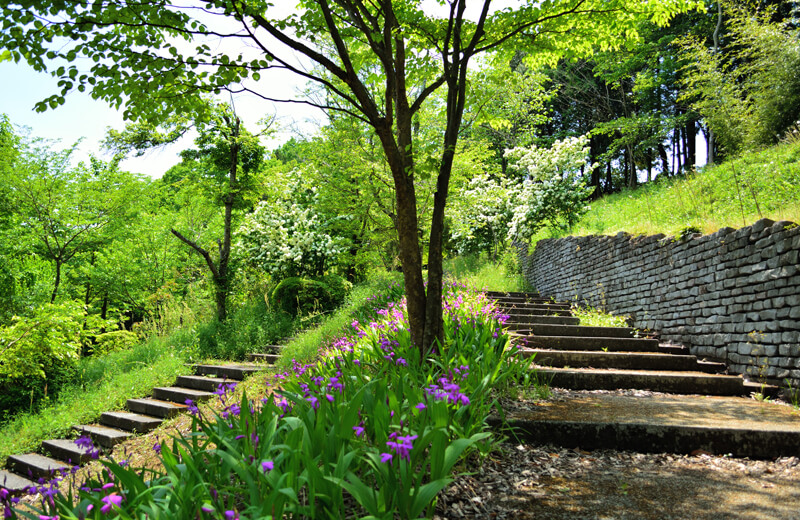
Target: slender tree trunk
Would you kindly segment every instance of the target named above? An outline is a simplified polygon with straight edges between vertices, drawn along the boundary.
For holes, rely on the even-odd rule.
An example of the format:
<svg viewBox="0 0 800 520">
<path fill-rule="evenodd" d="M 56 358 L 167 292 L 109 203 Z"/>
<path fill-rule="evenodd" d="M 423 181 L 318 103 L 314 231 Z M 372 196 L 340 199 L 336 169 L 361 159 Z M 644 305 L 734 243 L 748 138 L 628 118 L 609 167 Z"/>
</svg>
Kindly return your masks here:
<svg viewBox="0 0 800 520">
<path fill-rule="evenodd" d="M 53 292 L 52 290 L 50 303 L 55 303 L 61 280 L 61 276 L 62 260 L 59 258 L 55 258 L 55 271 L 56 269 Z"/>
<path fill-rule="evenodd" d="M 696 163 L 696 142 L 697 130 L 696 121 L 692 119 L 687 121 L 684 132 L 686 137 L 686 160 L 685 162 L 686 168 L 691 169 L 695 167 Z"/>
</svg>

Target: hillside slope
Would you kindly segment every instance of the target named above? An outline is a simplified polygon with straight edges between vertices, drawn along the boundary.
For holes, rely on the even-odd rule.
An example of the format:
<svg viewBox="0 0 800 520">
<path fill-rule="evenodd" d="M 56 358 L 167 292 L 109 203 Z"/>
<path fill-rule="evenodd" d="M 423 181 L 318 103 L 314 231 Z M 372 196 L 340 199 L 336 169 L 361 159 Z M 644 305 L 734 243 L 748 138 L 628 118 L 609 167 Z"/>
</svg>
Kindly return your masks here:
<svg viewBox="0 0 800 520">
<path fill-rule="evenodd" d="M 546 235 L 552 237 L 599 234 L 610 235 L 623 231 L 633 234 L 657 234 L 678 235 L 685 230 L 699 231 L 707 235 L 725 226 L 740 228 L 749 225 L 762 218 L 800 222 L 800 140 L 795 140 L 755 153 L 746 154 L 719 165 L 709 167 L 678 177 L 664 178 L 635 189 L 611 195 L 591 204 L 591 209 L 575 227 L 563 233 Z"/>
</svg>

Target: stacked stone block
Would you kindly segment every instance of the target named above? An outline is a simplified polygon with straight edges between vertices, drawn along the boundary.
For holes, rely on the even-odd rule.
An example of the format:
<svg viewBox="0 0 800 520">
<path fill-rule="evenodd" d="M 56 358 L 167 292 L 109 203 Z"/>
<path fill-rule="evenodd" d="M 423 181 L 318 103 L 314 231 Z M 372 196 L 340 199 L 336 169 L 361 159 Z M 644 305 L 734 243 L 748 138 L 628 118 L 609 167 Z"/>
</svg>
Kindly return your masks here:
<svg viewBox="0 0 800 520">
<path fill-rule="evenodd" d="M 687 346 L 697 356 L 726 362 L 731 372 L 745 374 L 751 379 L 785 384 L 787 379 L 800 386 L 800 227 L 792 222 L 763 219 L 743 229 L 724 228 L 711 235 L 694 234 L 683 238 L 631 235 L 572 237 L 539 241 L 531 255 L 524 244 L 517 244 L 522 269 L 527 280 L 542 294 L 561 300 L 570 300 L 601 308 L 618 315 L 630 315 L 633 326 L 660 332 L 663 340 Z"/>
</svg>

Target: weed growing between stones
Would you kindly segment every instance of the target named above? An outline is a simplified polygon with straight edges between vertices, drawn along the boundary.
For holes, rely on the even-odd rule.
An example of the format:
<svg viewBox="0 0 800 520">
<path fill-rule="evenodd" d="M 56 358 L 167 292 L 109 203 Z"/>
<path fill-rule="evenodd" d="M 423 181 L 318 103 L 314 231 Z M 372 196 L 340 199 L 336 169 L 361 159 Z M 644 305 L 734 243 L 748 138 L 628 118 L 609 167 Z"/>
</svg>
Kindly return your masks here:
<svg viewBox="0 0 800 520">
<path fill-rule="evenodd" d="M 389 304 L 368 322 L 353 321 L 347 334 L 325 346 L 321 362 L 311 365 L 294 364 L 292 369 L 271 377 L 272 393 L 260 400 L 228 400 L 230 388 L 221 388 L 222 412 L 212 414 L 193 408 L 192 433 L 157 444 L 163 470 L 136 469 L 111 461 L 104 462 L 106 470 L 73 492 L 52 494 L 35 512 L 8 509 L 10 516 L 63 519 L 148 516 L 174 518 L 341 518 L 345 517 L 402 518 L 432 517 L 437 493 L 450 483 L 462 457 L 471 452 L 487 453 L 495 443 L 483 421 L 498 404 L 491 388 L 514 389 L 516 379 L 527 372 L 528 360 L 513 356 L 501 324 L 505 319 L 482 293 L 452 284 L 445 289 L 446 342 L 424 355 L 411 344 L 403 301 Z"/>
</svg>

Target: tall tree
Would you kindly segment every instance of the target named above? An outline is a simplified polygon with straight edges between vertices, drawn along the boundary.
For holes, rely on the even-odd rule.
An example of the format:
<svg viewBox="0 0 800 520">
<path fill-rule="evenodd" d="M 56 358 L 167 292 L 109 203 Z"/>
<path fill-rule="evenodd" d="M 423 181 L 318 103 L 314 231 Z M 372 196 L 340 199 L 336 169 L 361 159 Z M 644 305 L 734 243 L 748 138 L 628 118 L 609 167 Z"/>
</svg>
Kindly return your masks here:
<svg viewBox="0 0 800 520">
<path fill-rule="evenodd" d="M 412 341 L 422 349 L 442 338 L 442 246 L 444 215 L 452 166 L 467 98 L 467 71 L 476 55 L 505 48 L 529 50 L 529 61 L 552 61 L 565 54 L 586 55 L 596 47 L 613 48 L 635 33 L 637 20 L 643 17 L 665 24 L 673 13 L 698 3 L 691 0 L 665 0 L 643 3 L 637 0 L 523 0 L 518 8 L 493 10 L 493 0 L 476 1 L 477 10 L 467 13 L 467 0 L 440 0 L 426 13 L 420 0 L 301 0 L 290 14 L 264 0 L 230 0 L 190 1 L 175 5 L 165 0 L 149 2 L 99 1 L 88 4 L 41 0 L 7 4 L 2 11 L 4 29 L 0 38 L 5 57 L 26 61 L 38 70 L 52 70 L 61 80 L 62 90 L 39 106 L 58 106 L 71 89 L 90 89 L 93 95 L 120 107 L 125 102 L 127 117 L 157 120 L 166 113 L 194 111 L 203 92 L 248 91 L 267 99 L 274 98 L 251 81 L 270 69 L 284 69 L 325 87 L 329 94 L 323 102 L 307 99 L 302 102 L 349 114 L 374 128 L 391 171 L 396 201 L 400 256 L 403 267 Z M 414 117 L 433 92 L 444 88 L 443 127 L 428 245 L 428 292 L 423 279 L 416 188 L 418 163 L 413 142 Z M 77 57 L 89 57 L 94 64 L 89 72 L 78 71 Z M 314 69 L 289 57 L 297 55 L 313 64 Z M 61 68 L 51 65 L 56 58 L 67 61 Z M 259 50 L 250 56 L 243 48 Z"/>
<path fill-rule="evenodd" d="M 146 123 L 129 125 L 123 132 L 110 132 L 105 145 L 118 152 L 135 150 L 140 154 L 150 148 L 173 142 L 193 126 L 200 133 L 195 142 L 197 148 L 186 150 L 181 153 L 184 162 L 196 164 L 202 176 L 213 185 L 214 197 L 224 209 L 222 238 L 217 239 L 217 250 L 215 254 L 195 239 L 174 228 L 170 230 L 172 234 L 188 246 L 205 261 L 212 278 L 218 320 L 223 321 L 227 318 L 227 302 L 231 279 L 230 267 L 233 219 L 233 211 L 245 203 L 245 195 L 253 186 L 253 175 L 261 165 L 264 155 L 264 149 L 257 137 L 246 130 L 231 106 L 200 100 L 198 105 L 196 118 L 192 120 L 180 115 L 163 122 L 160 128 Z"/>
</svg>

